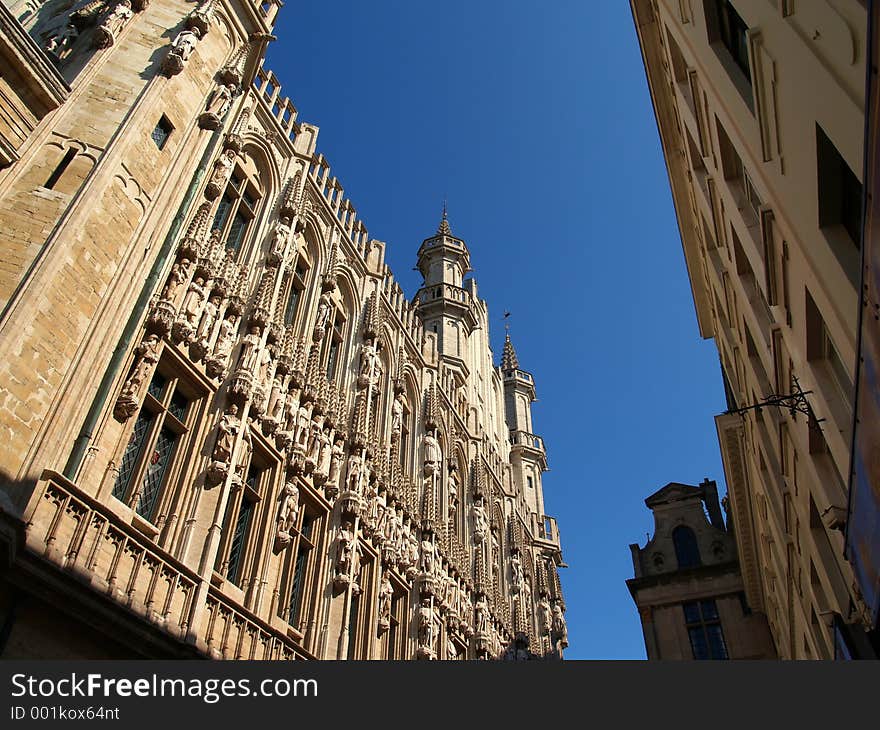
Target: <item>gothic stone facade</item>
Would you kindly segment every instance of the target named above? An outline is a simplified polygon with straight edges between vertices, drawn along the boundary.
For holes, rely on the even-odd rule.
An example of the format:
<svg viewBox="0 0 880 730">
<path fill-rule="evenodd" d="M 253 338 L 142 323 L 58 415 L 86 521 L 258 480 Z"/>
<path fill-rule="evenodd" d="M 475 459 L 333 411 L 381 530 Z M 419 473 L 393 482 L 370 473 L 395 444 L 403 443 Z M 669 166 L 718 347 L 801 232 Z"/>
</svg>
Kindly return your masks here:
<svg viewBox="0 0 880 730">
<path fill-rule="evenodd" d="M 562 558 L 555 520 L 544 514 L 542 477 L 547 462 L 542 440 L 532 432 L 533 377 L 519 366 L 509 338 L 499 368 L 488 345 L 488 314 L 469 272 L 469 249 L 444 220 L 416 254 L 424 285 L 410 302 L 384 263 L 385 244 L 371 238 L 316 145 L 318 128 L 298 121 L 296 109 L 261 62 L 280 2 L 117 0 L 16 2 L 2 16 L 18 30 L 4 39 L 18 74 L 4 74 L 3 119 L 22 122 L 1 127 L 0 226 L 4 256 L 0 273 L 0 437 L 1 608 L 7 657 L 438 658 L 560 657 L 568 639 L 558 571 Z"/>
</svg>

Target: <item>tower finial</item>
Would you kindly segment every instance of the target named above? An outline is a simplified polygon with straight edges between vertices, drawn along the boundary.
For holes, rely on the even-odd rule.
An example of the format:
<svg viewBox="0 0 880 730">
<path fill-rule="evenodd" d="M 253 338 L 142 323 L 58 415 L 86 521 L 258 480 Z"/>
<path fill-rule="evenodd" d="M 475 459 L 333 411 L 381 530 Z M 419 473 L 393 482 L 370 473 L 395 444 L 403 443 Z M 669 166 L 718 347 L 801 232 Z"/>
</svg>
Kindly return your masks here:
<svg viewBox="0 0 880 730">
<path fill-rule="evenodd" d="M 511 313 L 506 310 L 504 314 L 506 335 L 502 356 L 501 368 L 504 373 L 509 373 L 519 368 L 518 360 L 510 338 L 510 331 L 509 318 Z"/>
<path fill-rule="evenodd" d="M 444 196 L 441 221 L 437 231 L 437 235 L 451 235 L 451 230 L 448 223 L 447 204 L 447 200 L 445 196 Z"/>
</svg>

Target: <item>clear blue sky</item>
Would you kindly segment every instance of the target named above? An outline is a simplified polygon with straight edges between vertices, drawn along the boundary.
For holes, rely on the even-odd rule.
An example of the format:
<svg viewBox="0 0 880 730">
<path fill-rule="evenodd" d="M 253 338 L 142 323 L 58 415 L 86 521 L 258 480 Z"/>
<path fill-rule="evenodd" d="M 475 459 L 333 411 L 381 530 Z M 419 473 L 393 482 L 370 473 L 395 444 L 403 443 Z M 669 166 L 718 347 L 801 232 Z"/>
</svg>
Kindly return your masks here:
<svg viewBox="0 0 880 730">
<path fill-rule="evenodd" d="M 480 294 L 490 304 L 492 345 L 498 361 L 504 337 L 503 311 L 511 310 L 511 333 L 522 367 L 535 375 L 539 401 L 533 405 L 534 429 L 545 438 L 551 467 L 543 479 L 547 511 L 558 517 L 568 569 L 562 571 L 570 639 L 567 658 L 645 658 L 644 645 L 636 610 L 623 581 L 633 575 L 629 543 L 644 543 L 653 523 L 643 499 L 670 481 L 698 484 L 706 475 L 724 485 L 713 415 L 726 408 L 715 344 L 700 339 L 655 122 L 628 2 L 560 0 L 544 3 L 496 0 L 427 2 L 290 0 L 281 11 L 266 61 L 298 108 L 299 119 L 320 126 L 318 144 L 373 237 L 388 242 L 387 259 L 409 297 L 421 283 L 413 268 L 419 243 L 435 231 L 446 195 L 452 231 L 467 241 Z"/>
</svg>

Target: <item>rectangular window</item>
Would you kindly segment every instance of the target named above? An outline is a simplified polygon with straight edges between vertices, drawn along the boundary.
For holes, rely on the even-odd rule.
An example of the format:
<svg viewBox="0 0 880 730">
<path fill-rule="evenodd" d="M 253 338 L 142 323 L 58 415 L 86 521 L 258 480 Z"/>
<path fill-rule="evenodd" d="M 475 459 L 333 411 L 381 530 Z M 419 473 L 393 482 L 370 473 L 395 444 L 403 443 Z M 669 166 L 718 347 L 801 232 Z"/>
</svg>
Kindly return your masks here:
<svg viewBox="0 0 880 730">
<path fill-rule="evenodd" d="M 235 215 L 231 224 L 229 232 L 226 241 L 226 248 L 238 253 L 241 247 L 248 226 L 249 220 L 240 210 Z"/>
<path fill-rule="evenodd" d="M 729 659 L 715 600 L 703 600 L 683 604 L 684 616 L 694 659 Z"/>
<path fill-rule="evenodd" d="M 230 548 L 227 572 L 227 578 L 238 586 L 241 578 L 240 573 L 249 534 L 249 530 L 256 503 L 247 495 L 243 495 L 238 513 Z"/>
<path fill-rule="evenodd" d="M 173 126 L 164 114 L 157 123 L 150 136 L 160 151 L 163 149 L 173 129 Z"/>
<path fill-rule="evenodd" d="M 161 429 L 143 479 L 136 509 L 137 513 L 146 520 L 151 521 L 158 499 L 163 480 L 177 441 L 177 434 L 166 427 Z"/>
<path fill-rule="evenodd" d="M 225 227 L 233 204 L 233 199 L 227 195 L 224 195 L 219 202 L 212 226 L 212 230 L 217 229 L 222 231 Z"/>
<path fill-rule="evenodd" d="M 298 304 L 301 296 L 302 290 L 297 287 L 295 282 L 291 289 L 285 310 L 284 317 L 284 323 L 288 326 L 294 323 L 296 315 Z"/>
<path fill-rule="evenodd" d="M 816 124 L 819 219 L 819 227 L 840 225 L 844 228 L 856 249 L 861 249 L 862 209 L 862 185 L 822 128 Z"/>
<path fill-rule="evenodd" d="M 849 371 L 831 337 L 826 324 L 818 308 L 808 290 L 805 290 L 806 303 L 807 359 L 814 362 L 824 363 L 825 368 L 837 387 L 840 395 L 847 407 L 851 407 L 853 391 L 853 384 L 849 375 Z"/>
<path fill-rule="evenodd" d="M 751 72 L 749 58 L 749 45 L 748 26 L 729 0 L 703 0 L 708 38 L 710 44 L 734 85 L 752 112 L 754 104 L 751 85 Z"/>
<path fill-rule="evenodd" d="M 315 519 L 308 514 L 304 513 L 300 530 L 300 537 L 298 545 L 296 558 L 294 564 L 288 605 L 287 620 L 290 625 L 296 627 L 300 620 L 302 613 L 302 603 L 309 557 L 313 546 L 311 535 Z"/>
<path fill-rule="evenodd" d="M 348 631 L 348 642 L 347 659 L 352 660 L 358 658 L 358 625 L 360 618 L 360 594 L 352 595 Z"/>
</svg>

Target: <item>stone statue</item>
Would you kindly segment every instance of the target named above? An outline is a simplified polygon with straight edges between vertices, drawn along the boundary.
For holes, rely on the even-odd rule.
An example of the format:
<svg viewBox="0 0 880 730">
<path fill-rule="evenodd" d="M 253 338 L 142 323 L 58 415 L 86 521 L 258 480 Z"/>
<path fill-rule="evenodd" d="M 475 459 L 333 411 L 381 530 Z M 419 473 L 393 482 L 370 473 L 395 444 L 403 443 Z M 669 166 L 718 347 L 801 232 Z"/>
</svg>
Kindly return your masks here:
<svg viewBox="0 0 880 730">
<path fill-rule="evenodd" d="M 216 443 L 212 457 L 214 461 L 226 464 L 231 462 L 235 439 L 241 428 L 241 424 L 240 420 L 237 416 L 238 410 L 238 406 L 233 403 L 229 407 L 220 420 L 218 427 L 218 434 Z"/>
<path fill-rule="evenodd" d="M 137 396 L 143 384 L 151 374 L 153 369 L 159 357 L 160 338 L 156 334 L 151 334 L 142 341 L 136 350 L 137 356 L 132 373 L 125 385 L 124 392 L 132 396 Z"/>
<path fill-rule="evenodd" d="M 227 149 L 215 162 L 211 176 L 204 193 L 207 200 L 213 200 L 218 197 L 226 185 L 234 167 L 236 155 L 235 151 L 231 149 Z"/>
<path fill-rule="evenodd" d="M 228 357 L 234 344 L 237 327 L 237 319 L 235 313 L 229 313 L 220 325 L 219 331 L 214 350 L 214 358 L 225 361 Z"/>
<path fill-rule="evenodd" d="M 260 353 L 261 335 L 260 327 L 253 326 L 248 335 L 244 336 L 238 367 L 252 373 L 257 364 Z"/>
<path fill-rule="evenodd" d="M 346 521 L 339 529 L 336 539 L 336 576 L 351 576 L 353 566 L 352 561 L 354 549 L 354 538 L 351 522 Z"/>
<path fill-rule="evenodd" d="M 186 28 L 179 33 L 172 44 L 171 53 L 177 56 L 183 61 L 187 61 L 195 49 L 200 37 L 200 33 L 199 28 Z"/>
<path fill-rule="evenodd" d="M 418 638 L 419 646 L 429 652 L 433 650 L 434 639 L 433 635 L 434 623 L 433 611 L 431 608 L 431 603 L 429 598 L 423 598 L 418 613 Z"/>
<path fill-rule="evenodd" d="M 323 292 L 319 300 L 316 318 L 313 335 L 313 339 L 317 341 L 321 340 L 325 333 L 332 309 L 332 301 L 329 292 Z"/>
<path fill-rule="evenodd" d="M 206 104 L 205 113 L 210 114 L 218 118 L 218 120 L 222 118 L 229 108 L 236 91 L 236 87 L 233 83 L 222 85 L 217 85 L 209 97 Z"/>
<path fill-rule="evenodd" d="M 271 261 L 277 264 L 283 261 L 285 256 L 288 240 L 291 228 L 290 225 L 290 218 L 284 216 L 278 220 L 275 226 L 272 242 L 270 248 L 269 257 Z"/>
<path fill-rule="evenodd" d="M 117 36 L 127 22 L 132 18 L 134 14 L 131 8 L 130 0 L 121 0 L 105 18 L 95 34 L 95 44 L 103 48 L 108 47 L 113 45 Z"/>
<path fill-rule="evenodd" d="M 475 632 L 478 634 L 484 634 L 488 633 L 489 627 L 489 622 L 488 605 L 484 595 L 480 594 L 474 606 L 475 626 Z"/>
<path fill-rule="evenodd" d="M 406 400 L 405 395 L 401 392 L 396 395 L 391 407 L 391 438 L 392 442 L 398 440 L 402 429 L 404 413 L 405 413 Z"/>
<path fill-rule="evenodd" d="M 515 553 L 511 557 L 511 585 L 513 593 L 518 593 L 522 590 L 524 579 L 522 566 L 519 554 Z"/>
<path fill-rule="evenodd" d="M 332 452 L 330 431 L 330 427 L 326 426 L 321 430 L 317 436 L 319 443 L 318 457 L 316 459 L 315 476 L 325 479 L 329 477 L 333 455 Z"/>
<path fill-rule="evenodd" d="M 328 475 L 326 486 L 338 489 L 342 463 L 345 456 L 345 452 L 343 446 L 343 439 L 337 438 L 330 452 L 330 459 Z"/>
<path fill-rule="evenodd" d="M 278 520 L 278 526 L 277 533 L 279 538 L 286 544 L 290 539 L 290 533 L 295 524 L 299 509 L 299 491 L 296 485 L 293 481 L 287 481 L 283 488 Z"/>
<path fill-rule="evenodd" d="M 184 259 L 179 262 L 175 262 L 173 266 L 161 298 L 173 303 L 182 287 L 188 277 L 189 260 Z"/>
<path fill-rule="evenodd" d="M 560 647 L 564 649 L 568 646 L 567 626 L 561 606 L 558 602 L 553 605 L 552 628 L 555 641 L 559 643 Z"/>
<path fill-rule="evenodd" d="M 213 327 L 218 315 L 221 302 L 221 297 L 213 294 L 205 304 L 202 313 L 196 332 L 196 339 L 207 344 L 211 336 Z"/>
<path fill-rule="evenodd" d="M 424 453 L 424 476 L 432 476 L 439 473 L 440 465 L 442 461 L 442 454 L 439 443 L 435 436 L 430 432 L 427 431 L 423 439 Z"/>
<path fill-rule="evenodd" d="M 473 508 L 474 536 L 477 542 L 482 542 L 486 535 L 488 528 L 488 522 L 484 506 L 481 499 L 474 503 Z"/>
<path fill-rule="evenodd" d="M 371 338 L 363 343 L 360 355 L 360 362 L 359 375 L 363 377 L 369 377 L 372 372 L 374 379 L 376 373 L 378 362 L 378 351 Z"/>
<path fill-rule="evenodd" d="M 304 452 L 307 448 L 311 422 L 311 413 L 307 402 L 301 402 L 297 410 L 297 414 L 296 431 L 294 437 L 295 444 Z"/>
<path fill-rule="evenodd" d="M 269 372 L 272 361 L 271 353 L 268 346 L 261 351 L 259 359 L 259 371 L 258 378 L 261 383 L 266 383 L 269 378 Z"/>
<path fill-rule="evenodd" d="M 428 532 L 424 532 L 422 536 L 420 551 L 420 568 L 422 573 L 429 575 L 434 574 L 435 562 L 435 547 Z"/>
<path fill-rule="evenodd" d="M 448 512 L 450 521 L 454 521 L 458 500 L 458 483 L 457 468 L 455 464 L 450 464 L 448 471 Z"/>
<path fill-rule="evenodd" d="M 378 598 L 379 606 L 378 615 L 378 623 L 380 628 L 384 630 L 390 627 L 391 613 L 393 594 L 393 588 L 388 575 L 387 571 L 383 571 Z"/>
<path fill-rule="evenodd" d="M 360 477 L 363 461 L 357 453 L 353 452 L 349 456 L 348 460 L 346 481 L 348 490 L 360 495 Z"/>
<path fill-rule="evenodd" d="M 206 294 L 204 284 L 204 279 L 199 275 L 190 285 L 187 294 L 184 299 L 182 307 L 182 312 L 188 324 L 194 327 L 196 326 Z"/>
</svg>

